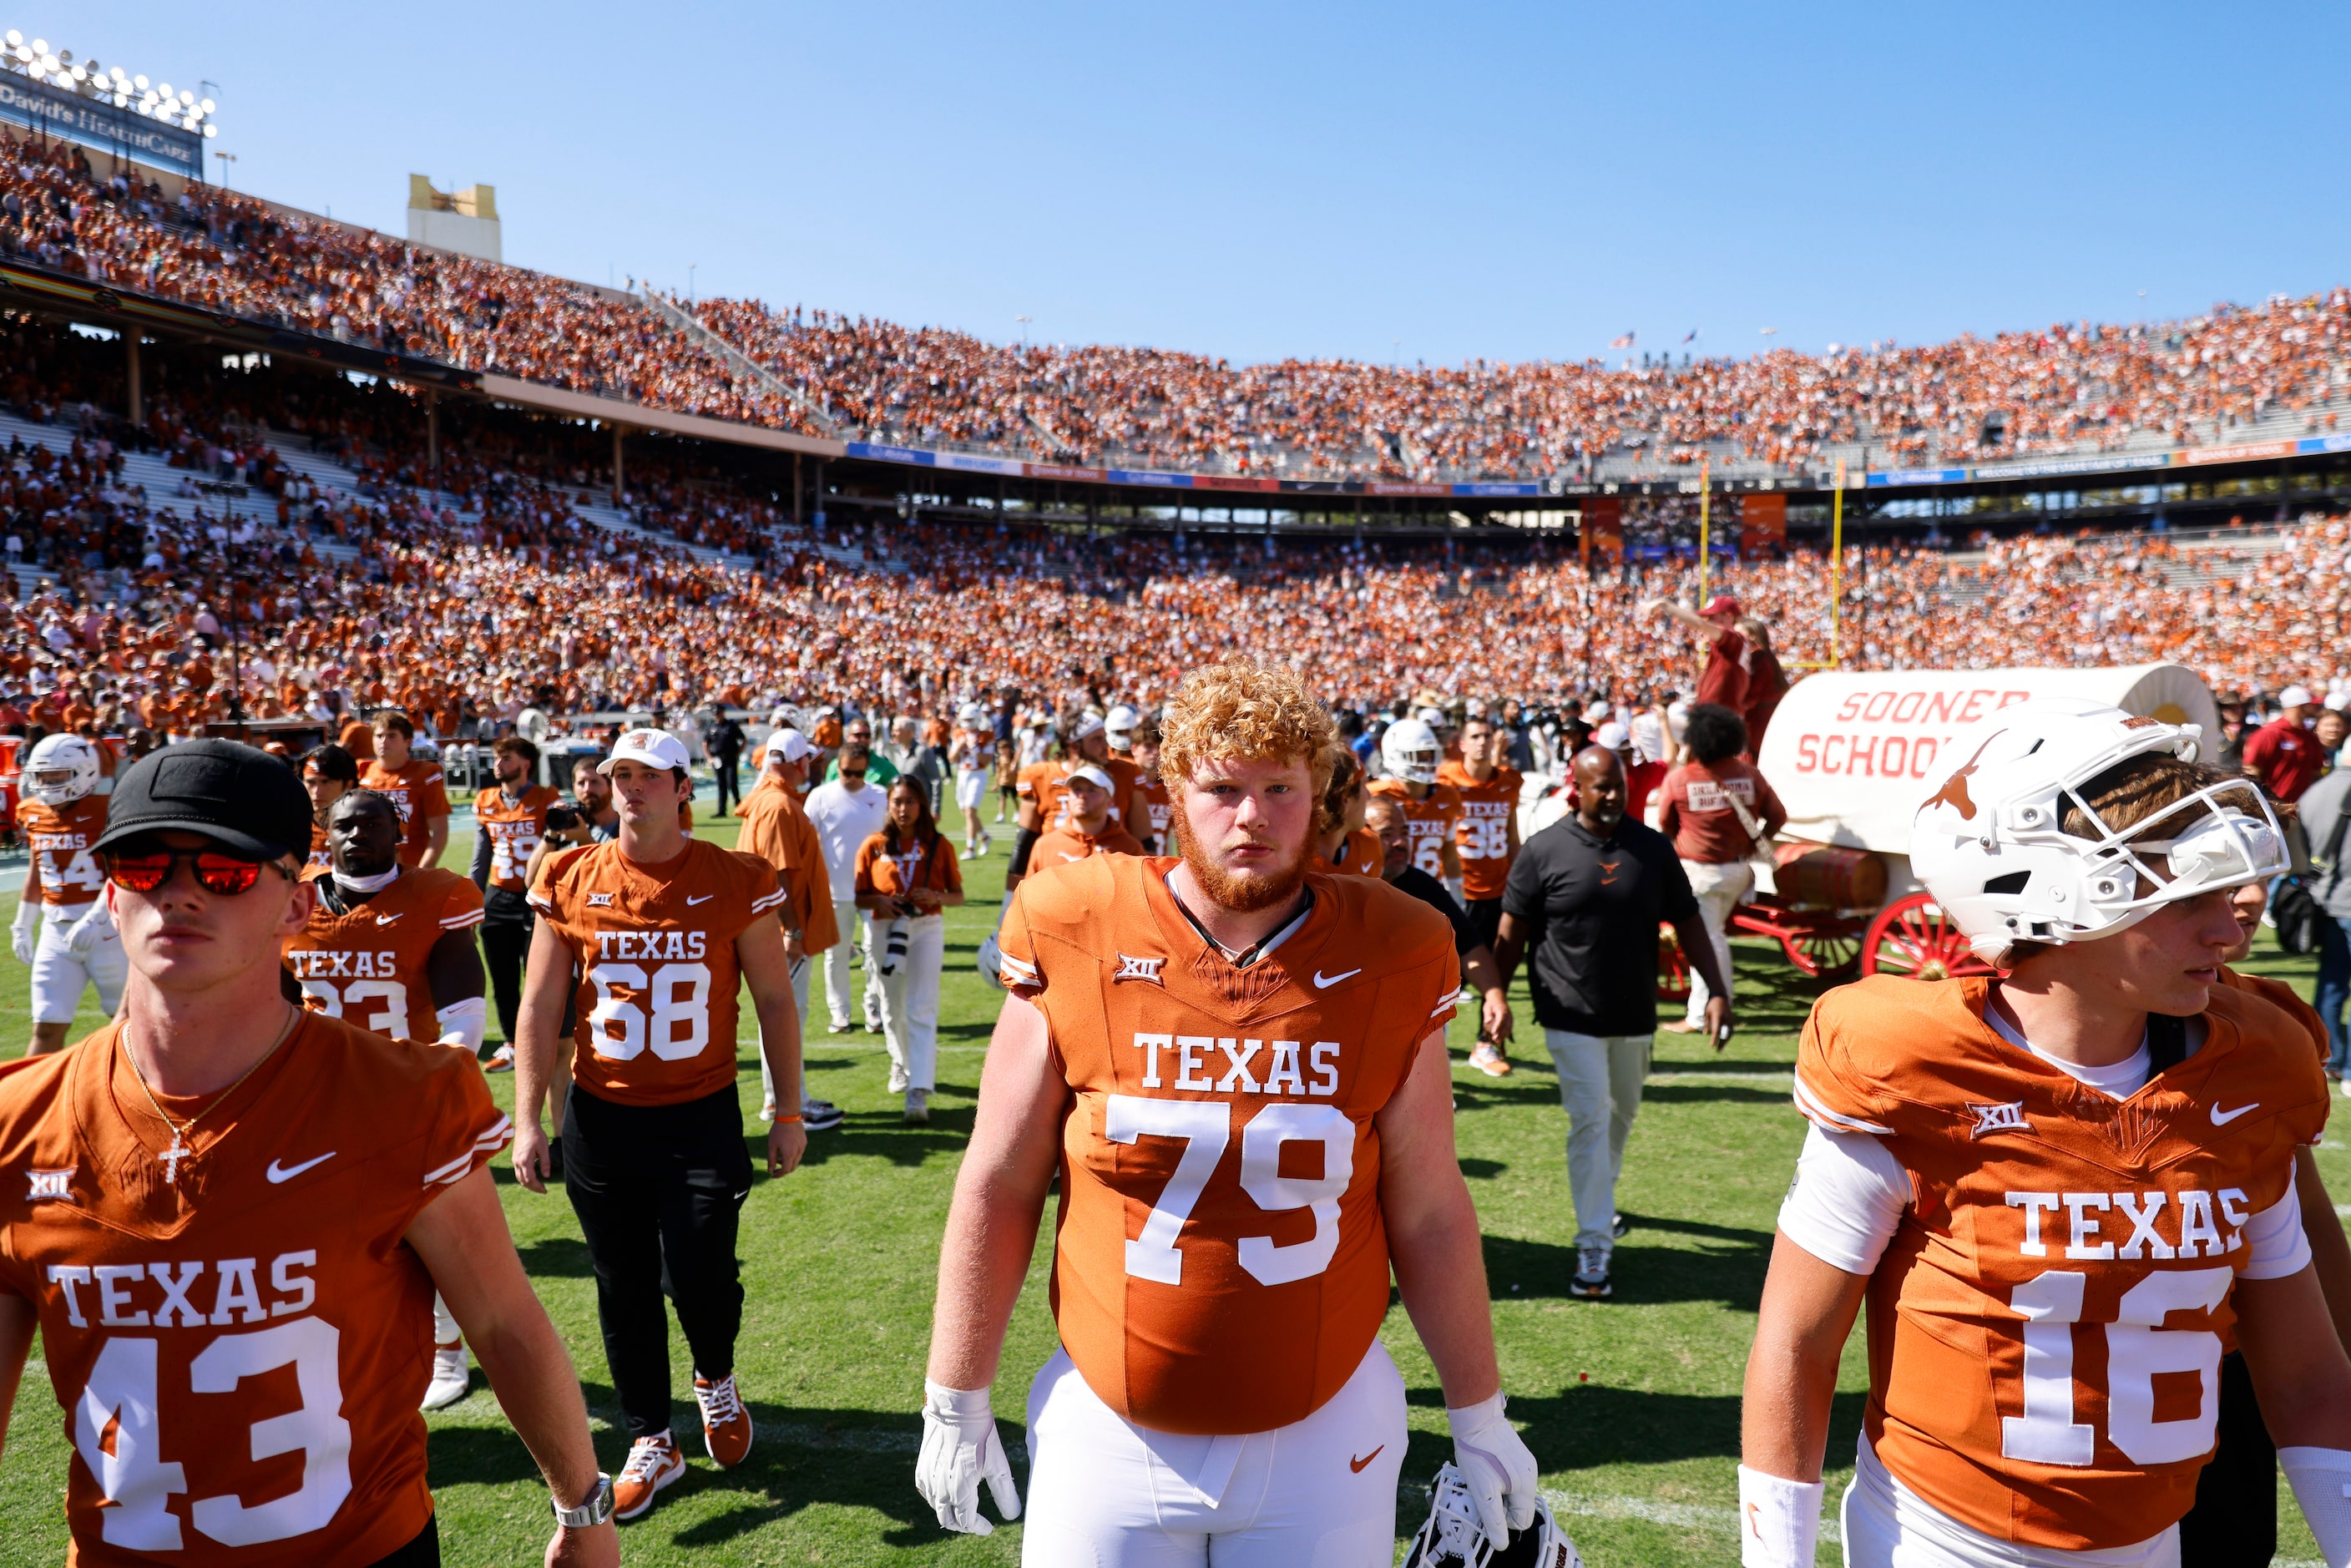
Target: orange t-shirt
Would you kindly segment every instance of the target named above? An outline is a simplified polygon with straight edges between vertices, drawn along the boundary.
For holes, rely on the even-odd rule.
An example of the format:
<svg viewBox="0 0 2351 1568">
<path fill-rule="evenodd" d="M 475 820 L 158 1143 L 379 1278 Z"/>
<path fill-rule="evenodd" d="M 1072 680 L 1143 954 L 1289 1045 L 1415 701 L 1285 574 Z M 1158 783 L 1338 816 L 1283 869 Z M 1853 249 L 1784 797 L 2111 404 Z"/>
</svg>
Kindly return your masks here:
<svg viewBox="0 0 2351 1568">
<path fill-rule="evenodd" d="M 413 758 L 396 771 L 385 768 L 380 761 L 371 760 L 361 770 L 360 787 L 384 795 L 393 805 L 403 827 L 403 841 L 398 855 L 401 863 L 413 868 L 422 864 L 429 850 L 430 819 L 449 817 L 451 809 L 441 768 L 437 763 Z"/>
<path fill-rule="evenodd" d="M 28 798 L 18 805 L 16 822 L 37 867 L 40 902 L 49 908 L 85 908 L 102 894 L 105 878 L 91 848 L 105 830 L 109 798 L 92 794 L 56 809 Z"/>
<path fill-rule="evenodd" d="M 901 894 L 919 887 L 944 894 L 963 892 L 959 861 L 954 845 L 943 836 L 935 836 L 928 847 L 909 841 L 893 855 L 888 851 L 886 833 L 875 833 L 863 840 L 856 856 L 854 890 L 857 894 Z M 871 911 L 872 919 L 885 921 L 894 917 L 888 910 Z"/>
<path fill-rule="evenodd" d="M 509 803 L 501 786 L 481 790 L 474 806 L 477 828 L 490 836 L 491 856 L 488 881 L 491 887 L 519 894 L 528 890 L 523 876 L 530 857 L 544 836 L 548 809 L 561 802 L 560 792 L 547 785 L 528 787 L 518 801 Z"/>
<path fill-rule="evenodd" d="M 363 763 L 373 760 L 375 757 L 371 727 L 363 721 L 355 719 L 345 724 L 339 737 L 339 742 L 355 759 Z"/>
<path fill-rule="evenodd" d="M 545 859 L 529 901 L 570 950 L 581 981 L 576 993 L 574 1083 L 614 1103 L 645 1105 L 685 1103 L 732 1087 L 737 1073 L 737 1031 L 741 973 L 734 944 L 742 932 L 784 903 L 773 868 L 753 856 L 693 839 L 672 862 L 646 865 L 629 861 L 617 841 L 569 848 Z"/>
<path fill-rule="evenodd" d="M 201 1568 L 287 1568 L 377 1561 L 417 1536 L 431 1516 L 424 1423 L 417 1408 L 431 1375 L 434 1282 L 403 1238 L 419 1212 L 490 1158 L 512 1135 L 469 1051 L 392 1041 L 329 1018 L 305 1014 L 274 1056 L 204 1113 L 187 1157 L 163 1163 L 169 1135 L 129 1071 L 110 1023 L 72 1051 L 0 1064 L 0 1139 L 19 1178 L 0 1188 L 0 1287 L 35 1304 L 48 1375 L 72 1452 L 65 1502 L 76 1563 L 100 1568 L 172 1563 Z M 180 1121 L 208 1103 L 164 1101 Z"/>
<path fill-rule="evenodd" d="M 787 929 L 799 928 L 805 950 L 811 955 L 831 949 L 841 939 L 820 839 L 797 794 L 770 775 L 763 775 L 760 783 L 735 810 L 743 821 L 737 845 L 739 852 L 755 855 L 778 870 L 789 893 L 780 910 Z"/>
<path fill-rule="evenodd" d="M 1392 778 L 1372 780 L 1367 787 L 1370 793 L 1393 799 L 1403 808 L 1412 854 L 1411 863 L 1433 877 L 1443 877 L 1442 847 L 1455 836 L 1455 826 L 1467 814 L 1460 794 L 1450 785 L 1441 782 L 1431 786 L 1426 798 L 1414 800 L 1405 782 Z"/>
<path fill-rule="evenodd" d="M 1248 968 L 1237 968 L 1195 930 L 1165 883 L 1176 860 L 1109 853 L 1040 870 L 1019 883 L 999 933 L 1004 983 L 1044 1010 L 1071 1099 L 1061 1124 L 1063 1197 L 1056 1233 L 1052 1301 L 1060 1338 L 1093 1392 L 1128 1421 L 1169 1433 L 1247 1434 L 1289 1425 L 1318 1409 L 1352 1376 L 1378 1333 L 1389 1302 L 1390 1264 L 1380 1194 L 1381 1137 L 1374 1119 L 1408 1077 L 1422 1042 L 1452 1017 L 1460 977 L 1450 925 L 1434 910 L 1377 880 L 1310 875 L 1312 904 L 1293 935 Z"/>
<path fill-rule="evenodd" d="M 303 931 L 283 941 L 282 960 L 302 991 L 305 1006 L 391 1038 L 431 1041 L 437 1039 L 435 1001 L 427 969 L 430 955 L 443 935 L 480 925 L 485 916 L 482 894 L 470 879 L 438 867 L 405 871 L 387 886 L 338 915 L 320 895 Z"/>
<path fill-rule="evenodd" d="M 1101 853 L 1140 855 L 1145 852 L 1141 842 L 1113 821 L 1106 822 L 1103 832 L 1091 836 L 1081 831 L 1072 821 L 1040 835 L 1032 847 L 1029 865 L 1032 873 L 1039 869 L 1081 860 Z"/>
<path fill-rule="evenodd" d="M 1472 901 L 1499 899 L 1514 856 L 1510 836 L 1522 779 L 1515 769 L 1499 765 L 1492 778 L 1481 783 L 1471 778 L 1461 762 L 1448 759 L 1438 768 L 1438 783 L 1452 786 L 1461 800 L 1464 812 L 1454 824 L 1454 841 L 1463 872 L 1464 895 Z"/>
</svg>

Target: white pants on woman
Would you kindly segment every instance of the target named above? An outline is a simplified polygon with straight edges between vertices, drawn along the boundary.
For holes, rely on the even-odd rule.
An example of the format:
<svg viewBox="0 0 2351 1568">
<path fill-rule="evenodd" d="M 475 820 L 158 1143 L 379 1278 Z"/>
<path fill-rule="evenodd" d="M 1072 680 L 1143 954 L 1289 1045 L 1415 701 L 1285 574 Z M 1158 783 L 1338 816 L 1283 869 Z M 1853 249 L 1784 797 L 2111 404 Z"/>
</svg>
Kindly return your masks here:
<svg viewBox="0 0 2351 1568">
<path fill-rule="evenodd" d="M 1404 1383 L 1383 1344 L 1374 1341 L 1349 1381 L 1321 1407 L 1294 1424 L 1254 1435 L 1172 1435 L 1135 1426 L 1111 1410 L 1084 1381 L 1065 1351 L 1058 1350 L 1037 1376 L 1028 1401 L 1029 1465 L 1022 1568 L 1386 1568 L 1393 1561 L 1397 1482 L 1407 1437 Z"/>
<path fill-rule="evenodd" d="M 927 1092 L 935 1087 L 936 1031 L 944 952 L 944 916 L 932 915 L 912 917 L 906 922 L 907 949 L 892 974 L 880 976 L 883 1031 L 892 1064 L 891 1082 L 893 1092 L 911 1088 Z M 884 957 L 886 925 L 867 920 L 869 969 L 877 974 Z"/>
<path fill-rule="evenodd" d="M 1726 925 L 1740 900 L 1754 883 L 1754 867 L 1750 862 L 1703 862 L 1685 860 L 1681 862 L 1698 903 L 1700 919 L 1707 931 L 1725 983 L 1731 982 L 1731 956 Z M 1704 1024 L 1706 1005 L 1711 993 L 1692 962 L 1687 1022 L 1698 1027 Z"/>
</svg>

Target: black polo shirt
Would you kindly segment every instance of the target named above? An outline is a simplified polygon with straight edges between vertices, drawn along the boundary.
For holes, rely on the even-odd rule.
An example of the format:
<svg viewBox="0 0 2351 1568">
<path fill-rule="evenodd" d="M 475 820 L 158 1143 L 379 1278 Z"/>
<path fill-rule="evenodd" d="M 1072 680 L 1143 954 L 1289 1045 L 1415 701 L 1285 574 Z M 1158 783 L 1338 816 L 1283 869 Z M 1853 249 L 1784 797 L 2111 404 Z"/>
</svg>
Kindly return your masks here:
<svg viewBox="0 0 2351 1568">
<path fill-rule="evenodd" d="M 1458 956 L 1466 957 L 1484 942 L 1465 912 L 1441 883 L 1416 866 L 1407 865 L 1397 876 L 1388 879 L 1391 885 L 1430 905 L 1445 915 L 1454 931 Z"/>
<path fill-rule="evenodd" d="M 1545 1028 L 1596 1036 L 1625 1036 L 1652 1033 L 1656 1026 L 1659 925 L 1695 916 L 1698 905 L 1672 843 L 1661 833 L 1628 818 L 1603 840 L 1572 814 L 1528 840 L 1512 866 L 1502 898 L 1502 910 L 1526 930 L 1529 978 L 1538 1020 Z"/>
</svg>

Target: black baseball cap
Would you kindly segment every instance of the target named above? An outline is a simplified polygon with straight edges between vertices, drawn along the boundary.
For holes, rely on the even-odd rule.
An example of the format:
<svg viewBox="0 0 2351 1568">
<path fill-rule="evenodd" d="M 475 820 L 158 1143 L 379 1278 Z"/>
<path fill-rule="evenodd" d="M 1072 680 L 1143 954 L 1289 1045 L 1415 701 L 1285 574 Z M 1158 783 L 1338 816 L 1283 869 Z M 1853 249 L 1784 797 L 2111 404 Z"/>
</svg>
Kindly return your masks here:
<svg viewBox="0 0 2351 1568">
<path fill-rule="evenodd" d="M 235 852 L 266 861 L 308 854 L 313 817 L 309 797 L 293 769 L 282 760 L 260 749 L 234 741 L 205 738 L 164 747 L 135 762 L 120 776 L 109 801 L 108 826 L 93 847 L 100 852 L 136 836 L 165 830 L 202 833 Z"/>
</svg>

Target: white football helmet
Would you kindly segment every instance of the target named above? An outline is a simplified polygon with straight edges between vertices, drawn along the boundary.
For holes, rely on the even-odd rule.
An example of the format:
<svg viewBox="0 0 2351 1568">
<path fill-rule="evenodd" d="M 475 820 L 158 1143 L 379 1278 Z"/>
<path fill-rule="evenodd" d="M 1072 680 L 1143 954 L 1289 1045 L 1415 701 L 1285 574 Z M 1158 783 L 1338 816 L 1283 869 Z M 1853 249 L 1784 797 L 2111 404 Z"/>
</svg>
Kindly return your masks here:
<svg viewBox="0 0 2351 1568">
<path fill-rule="evenodd" d="M 960 708 L 957 717 L 957 725 L 967 731 L 981 732 L 989 728 L 987 713 L 977 704 L 966 704 Z"/>
<path fill-rule="evenodd" d="M 1467 1484 L 1456 1466 L 1448 1461 L 1440 1467 L 1431 1490 L 1431 1513 L 1416 1537 L 1405 1561 L 1405 1568 L 1583 1568 L 1575 1544 L 1558 1525 L 1548 1503 L 1538 1498 L 1533 1520 L 1527 1529 L 1512 1532 L 1505 1542 L 1497 1542 L 1486 1532 Z"/>
<path fill-rule="evenodd" d="M 1104 728 L 1111 746 L 1116 750 L 1124 751 L 1130 749 L 1134 731 L 1141 721 L 1142 716 L 1139 710 L 1130 705 L 1122 704 L 1113 706 L 1104 720 Z"/>
<path fill-rule="evenodd" d="M 43 804 L 58 808 L 89 796 L 96 788 L 101 776 L 101 759 L 95 743 L 71 732 L 49 735 L 37 744 L 23 768 L 26 793 Z"/>
<path fill-rule="evenodd" d="M 2108 936 L 2141 921 L 2161 904 L 2283 874 L 2291 863 L 2277 820 L 2259 789 L 2244 779 L 2221 779 L 2127 829 L 2109 829 L 2079 792 L 2103 772 L 2135 757 L 2168 756 L 2193 762 L 2200 743 L 2200 726 L 2176 726 L 2081 699 L 2046 697 L 2003 708 L 1952 737 L 1940 758 L 1946 763 L 1914 818 L 1910 845 L 1912 869 L 1982 957 L 1996 965 L 2021 940 L 2061 945 Z M 2080 808 L 2101 836 L 2085 840 L 2064 832 L 2060 824 L 2069 808 Z"/>
<path fill-rule="evenodd" d="M 1421 718 L 1405 718 L 1393 723 L 1381 737 L 1381 758 L 1387 774 L 1408 782 L 1433 786 L 1443 756 L 1435 729 Z"/>
</svg>

